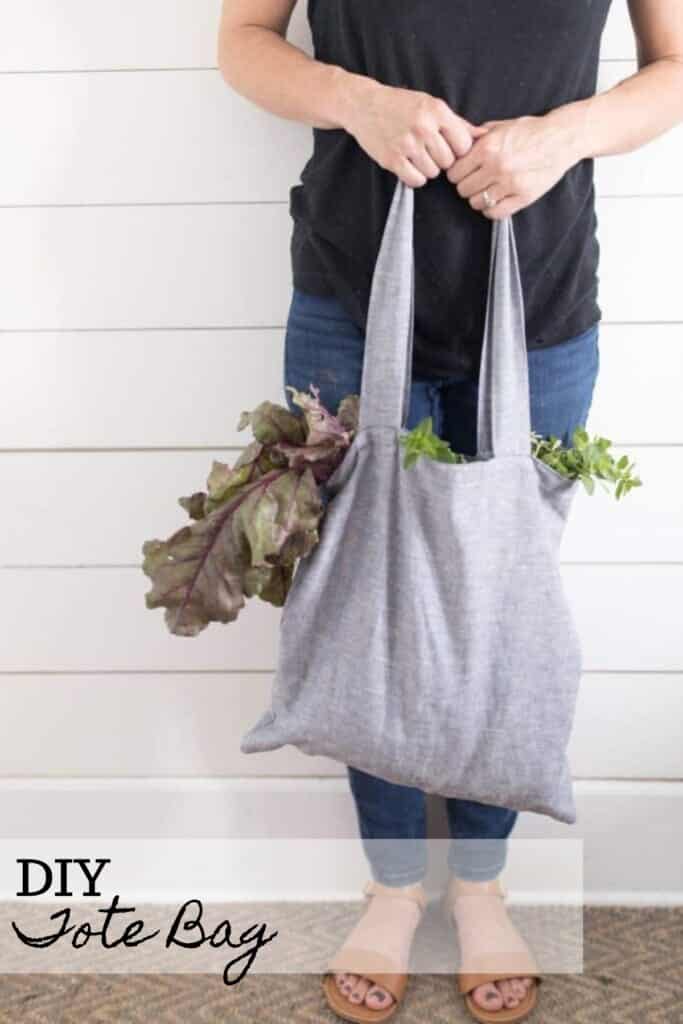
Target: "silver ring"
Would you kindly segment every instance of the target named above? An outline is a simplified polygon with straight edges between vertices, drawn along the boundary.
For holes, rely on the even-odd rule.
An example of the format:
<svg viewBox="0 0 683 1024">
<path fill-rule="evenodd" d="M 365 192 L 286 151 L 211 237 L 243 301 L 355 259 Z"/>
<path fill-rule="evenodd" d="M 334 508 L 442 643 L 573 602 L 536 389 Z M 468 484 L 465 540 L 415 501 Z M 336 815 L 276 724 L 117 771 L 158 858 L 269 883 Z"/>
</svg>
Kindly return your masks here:
<svg viewBox="0 0 683 1024">
<path fill-rule="evenodd" d="M 484 190 L 482 194 L 483 196 L 484 202 L 487 209 L 492 207 L 496 205 L 497 200 L 491 198 L 488 192 L 488 190 Z"/>
</svg>

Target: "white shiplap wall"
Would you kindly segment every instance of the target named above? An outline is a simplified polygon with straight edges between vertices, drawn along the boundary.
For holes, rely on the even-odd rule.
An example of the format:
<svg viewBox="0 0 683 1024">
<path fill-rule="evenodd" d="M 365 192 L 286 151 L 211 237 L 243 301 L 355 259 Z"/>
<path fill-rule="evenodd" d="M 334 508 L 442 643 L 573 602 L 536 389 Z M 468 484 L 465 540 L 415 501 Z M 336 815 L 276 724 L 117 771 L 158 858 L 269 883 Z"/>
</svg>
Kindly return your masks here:
<svg viewBox="0 0 683 1024">
<path fill-rule="evenodd" d="M 310 152 L 310 130 L 261 111 L 227 89 L 214 66 L 219 0 L 64 0 L 6 1 L 0 41 L 0 302 L 0 476 L 2 480 L 0 688 L 5 834 L 79 834 L 84 820 L 148 834 L 236 831 L 253 819 L 255 783 L 264 820 L 281 805 L 283 785 L 292 802 L 279 834 L 301 834 L 311 827 L 307 809 L 335 785 L 336 800 L 325 804 L 330 829 L 353 826 L 344 780 L 339 765 L 288 750 L 248 758 L 239 754 L 239 737 L 266 704 L 276 651 L 277 611 L 256 601 L 228 628 L 213 627 L 193 641 L 172 637 L 142 602 L 148 582 L 139 569 L 140 544 L 151 535 L 165 536 L 183 521 L 176 497 L 203 485 L 212 457 L 232 459 L 245 438 L 235 430 L 239 412 L 266 397 L 281 401 L 283 328 L 290 293 L 288 192 Z M 579 495 L 563 546 L 563 572 L 584 641 L 586 668 L 571 751 L 581 818 L 573 832 L 593 844 L 586 885 L 595 891 L 676 893 L 683 885 L 661 842 L 646 875 L 636 857 L 615 881 L 613 850 L 653 814 L 664 830 L 680 815 L 683 772 L 679 727 L 683 705 L 683 645 L 680 608 L 683 589 L 683 429 L 679 401 L 683 356 L 683 295 L 673 240 L 683 231 L 682 128 L 632 154 L 597 161 L 601 250 L 602 364 L 590 425 L 634 455 L 647 485 L 618 505 L 610 498 Z M 600 89 L 635 71 L 634 45 L 623 0 L 615 0 L 602 50 Z M 310 49 L 302 2 L 288 35 Z M 189 810 L 183 778 L 191 778 L 205 802 Z M 523 815 L 518 835 L 557 828 Z M 169 791 L 177 797 L 173 816 L 157 812 Z"/>
</svg>

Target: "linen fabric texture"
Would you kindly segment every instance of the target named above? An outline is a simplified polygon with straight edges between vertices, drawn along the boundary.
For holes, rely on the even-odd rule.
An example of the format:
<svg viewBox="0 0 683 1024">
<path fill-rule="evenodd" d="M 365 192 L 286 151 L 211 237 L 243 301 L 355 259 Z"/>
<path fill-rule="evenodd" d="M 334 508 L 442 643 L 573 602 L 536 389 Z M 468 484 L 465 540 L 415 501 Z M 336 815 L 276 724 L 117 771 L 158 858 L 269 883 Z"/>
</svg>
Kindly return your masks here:
<svg viewBox="0 0 683 1024">
<path fill-rule="evenodd" d="M 291 743 L 306 754 L 327 756 L 384 779 L 428 792 L 540 813 L 570 824 L 577 819 L 567 754 L 582 666 L 581 646 L 559 569 L 559 545 L 578 480 L 564 477 L 532 454 L 524 308 L 512 216 L 492 221 L 488 294 L 478 387 L 477 456 L 466 463 L 444 463 L 422 456 L 410 469 L 403 465 L 413 345 L 414 306 L 413 189 L 397 180 L 373 277 L 364 352 L 358 429 L 341 463 L 325 485 L 328 502 L 315 549 L 298 563 L 282 612 L 272 704 L 240 742 L 242 753 L 272 750 Z"/>
</svg>

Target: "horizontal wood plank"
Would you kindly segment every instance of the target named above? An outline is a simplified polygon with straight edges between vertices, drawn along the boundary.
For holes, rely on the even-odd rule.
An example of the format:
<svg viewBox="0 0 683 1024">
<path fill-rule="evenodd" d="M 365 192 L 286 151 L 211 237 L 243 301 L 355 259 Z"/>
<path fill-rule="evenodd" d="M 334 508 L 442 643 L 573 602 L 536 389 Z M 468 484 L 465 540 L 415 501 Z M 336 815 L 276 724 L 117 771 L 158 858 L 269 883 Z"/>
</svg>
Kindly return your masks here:
<svg viewBox="0 0 683 1024">
<path fill-rule="evenodd" d="M 29 4 L 15 4 L 0 37 L 0 71 L 148 68 L 216 66 L 216 36 L 221 0 L 173 0 L 173 13 L 169 17 L 168 0 L 123 0 L 116 4 L 105 4 L 100 0 L 62 0 L 57 6 L 50 0 L 34 0 Z M 624 0 L 614 0 L 603 38 L 602 53 L 613 59 L 633 58 L 635 50 L 632 31 Z M 290 40 L 310 52 L 310 34 L 306 20 L 306 0 L 298 0 L 288 33 Z"/>
<path fill-rule="evenodd" d="M 285 205 L 238 205 L 221 207 L 169 207 L 9 209 L 0 210 L 0 329 L 128 328 L 270 326 L 282 323 L 290 290 L 289 243 L 292 223 Z"/>
<path fill-rule="evenodd" d="M 0 677 L 0 692 L 3 708 L 3 752 L 0 776 L 93 775 L 107 777 L 219 777 L 344 775 L 344 766 L 328 758 L 308 757 L 292 746 L 257 756 L 240 754 L 239 741 L 270 702 L 272 674 L 195 674 L 185 675 L 21 675 Z M 683 712 L 683 675 L 618 675 L 587 673 L 582 680 L 569 753 L 574 778 L 629 778 L 634 774 L 633 748 L 638 745 L 638 778 L 673 778 L 683 776 L 683 753 L 678 730 Z M 23 728 L 30 717 L 31 731 Z"/>
<path fill-rule="evenodd" d="M 573 774 L 577 778 L 640 778 L 679 779 L 683 777 L 683 746 L 680 741 L 680 723 L 683 717 L 683 675 L 615 674 L 586 673 L 582 679 L 569 751 Z"/>
<path fill-rule="evenodd" d="M 0 134 L 4 140 L 4 157 L 0 174 L 0 205 L 225 202 L 287 202 L 289 188 L 296 184 L 313 147 L 310 127 L 273 116 L 227 87 L 217 71 L 114 74 L 84 74 L 0 76 Z M 650 195 L 682 192 L 678 169 L 683 159 L 683 128 L 678 128 L 634 152 L 596 160 L 596 191 L 606 195 Z M 636 71 L 636 63 L 602 62 L 597 91 L 609 88 Z"/>
<path fill-rule="evenodd" d="M 168 536 L 188 520 L 177 500 L 181 495 L 204 489 L 213 459 L 234 464 L 239 451 L 208 451 L 13 453 L 0 454 L 0 470 L 5 492 L 12 495 L 12 514 L 7 516 L 0 539 L 0 565 L 130 565 L 139 563 L 143 539 Z M 626 450 L 645 484 L 619 502 L 600 486 L 592 496 L 579 489 L 562 543 L 561 556 L 564 561 L 683 561 L 683 446 L 676 448 L 634 447 Z M 616 458 L 625 451 L 618 447 L 613 450 Z M 121 502 L 125 502 L 126 514 L 121 516 Z"/>
<path fill-rule="evenodd" d="M 62 0 L 58 6 L 49 0 L 33 0 L 32 4 L 15 4 L 11 18 L 7 18 L 0 46 L 0 69 L 5 70 L 53 70 L 150 68 L 212 66 L 216 65 L 216 39 L 221 0 L 174 0 L 171 12 L 167 0 L 121 0 L 116 4 L 107 4 L 99 0 Z"/>
<path fill-rule="evenodd" d="M 244 445 L 246 433 L 236 430 L 241 409 L 254 409 L 262 400 L 284 401 L 283 329 L 145 331 L 6 334 L 3 342 L 8 355 L 0 382 L 0 444 L 6 448 L 98 448 Z"/>
<path fill-rule="evenodd" d="M 312 145 L 310 127 L 276 117 L 251 103 L 227 87 L 217 71 L 136 72 L 126 75 L 104 74 L 0 76 L 0 131 L 7 144 L 0 176 L 0 204 L 49 204 L 285 201 L 289 185 L 297 181 Z"/>
<path fill-rule="evenodd" d="M 150 583 L 138 567 L 90 569 L 7 569 L 0 571 L 0 605 L 3 609 L 3 632 L 0 642 L 0 671 L 9 672 L 185 671 L 271 671 L 276 664 L 280 611 L 261 601 L 250 600 L 237 621 L 226 626 L 214 625 L 195 638 L 183 638 L 167 633 L 161 610 L 149 611 L 144 604 L 144 595 Z M 680 642 L 680 603 L 683 584 L 683 565 L 645 564 L 631 565 L 563 565 L 562 575 L 582 644 L 584 671 L 658 672 L 683 670 L 683 649 Z"/>
<path fill-rule="evenodd" d="M 12 209 L 0 209 L 0 330 L 23 330 L 273 326 L 283 324 L 291 294 L 290 240 L 291 220 L 286 204 L 222 206 Z M 677 197 L 604 198 L 598 201 L 599 237 L 601 247 L 600 300 L 605 320 L 662 322 L 683 321 L 683 292 L 678 285 L 677 237 L 683 232 L 683 198 Z"/>
</svg>

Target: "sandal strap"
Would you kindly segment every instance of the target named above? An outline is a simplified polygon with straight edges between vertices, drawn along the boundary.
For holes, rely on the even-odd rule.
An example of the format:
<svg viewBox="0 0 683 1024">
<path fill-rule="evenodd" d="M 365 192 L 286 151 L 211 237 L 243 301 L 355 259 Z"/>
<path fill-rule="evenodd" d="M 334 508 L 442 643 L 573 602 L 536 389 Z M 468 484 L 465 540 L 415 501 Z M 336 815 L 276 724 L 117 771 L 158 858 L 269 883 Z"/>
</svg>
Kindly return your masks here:
<svg viewBox="0 0 683 1024">
<path fill-rule="evenodd" d="M 488 952 L 467 959 L 456 971 L 457 986 L 461 994 L 465 995 L 478 986 L 494 981 L 520 977 L 532 977 L 537 983 L 543 980 L 538 965 L 530 949 L 510 950 L 498 953 Z M 455 899 L 449 891 L 445 893 L 443 899 L 443 908 L 449 915 L 451 920 L 457 903 L 480 899 L 480 894 L 463 890 Z M 508 891 L 501 886 L 496 894 L 502 902 L 506 902 Z"/>
<path fill-rule="evenodd" d="M 533 978 L 536 984 L 540 984 L 543 980 L 542 976 L 534 972 L 526 971 L 522 973 L 516 973 L 504 972 L 460 974 L 456 975 L 458 989 L 461 995 L 465 995 L 470 993 L 476 988 L 487 983 L 521 977 L 529 977 Z"/>
<path fill-rule="evenodd" d="M 443 907 L 451 911 L 456 904 L 470 900 L 481 899 L 481 893 L 470 890 L 463 890 L 455 896 L 451 887 L 448 887 L 443 895 Z M 498 890 L 491 890 L 503 903 L 507 903 L 508 894 L 508 890 L 500 884 Z"/>
<path fill-rule="evenodd" d="M 466 970 L 456 972 L 457 983 L 459 992 L 463 994 L 470 992 L 475 988 L 486 983 L 520 977 L 532 977 L 540 984 L 542 978 L 538 966 L 532 957 L 521 952 L 519 953 L 488 954 L 466 965 Z"/>
<path fill-rule="evenodd" d="M 363 888 L 363 893 L 366 899 L 374 898 L 394 900 L 408 900 L 418 905 L 421 911 L 424 911 L 427 903 L 427 899 L 424 893 L 421 889 L 416 889 L 412 892 L 398 889 L 394 892 L 387 889 L 389 888 L 379 888 L 378 884 L 373 880 L 366 882 Z"/>
<path fill-rule="evenodd" d="M 327 970 L 332 973 L 347 973 L 366 977 L 373 983 L 387 990 L 398 1003 L 404 995 L 408 979 L 407 973 L 396 972 L 396 963 L 374 950 L 367 950 L 359 948 L 348 947 L 339 951 L 328 963 Z"/>
<path fill-rule="evenodd" d="M 333 973 L 349 973 L 363 976 L 391 993 L 397 1003 L 402 999 L 408 980 L 407 972 L 398 970 L 398 963 L 377 950 L 344 944 L 328 962 L 327 971 Z M 425 894 L 420 889 L 410 892 L 398 890 L 394 892 L 378 885 L 374 880 L 370 880 L 363 886 L 363 893 L 367 903 L 372 899 L 407 900 L 416 905 L 423 911 L 427 902 Z"/>
<path fill-rule="evenodd" d="M 473 894 L 468 892 L 464 892 L 455 897 L 452 896 L 451 891 L 447 889 L 442 895 L 440 899 L 440 904 L 441 912 L 448 923 L 453 925 L 456 905 L 464 903 L 471 899 L 475 899 L 480 898 L 478 894 Z M 507 898 L 507 890 L 501 890 L 497 895 L 504 904 Z"/>
</svg>

